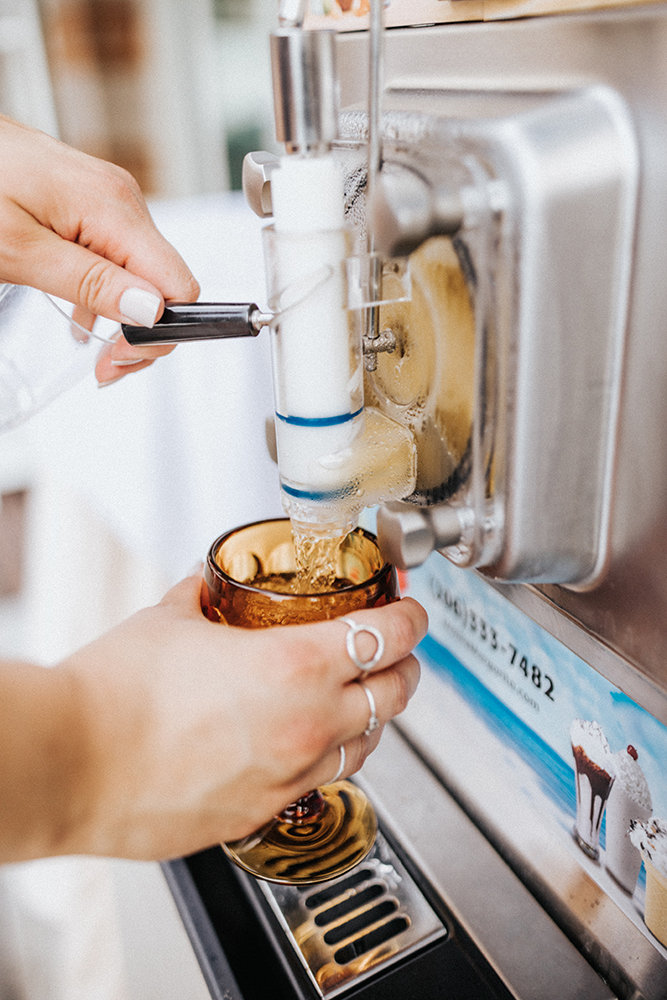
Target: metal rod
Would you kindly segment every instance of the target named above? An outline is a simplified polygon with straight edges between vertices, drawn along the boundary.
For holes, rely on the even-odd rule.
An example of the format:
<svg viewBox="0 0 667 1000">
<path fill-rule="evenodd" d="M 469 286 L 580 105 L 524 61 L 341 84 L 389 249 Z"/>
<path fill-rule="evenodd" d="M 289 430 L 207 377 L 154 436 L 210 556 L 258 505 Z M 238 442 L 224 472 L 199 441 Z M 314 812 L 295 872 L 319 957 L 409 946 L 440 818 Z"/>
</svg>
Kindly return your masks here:
<svg viewBox="0 0 667 1000">
<path fill-rule="evenodd" d="M 384 0 L 371 0 L 370 11 L 369 56 L 369 93 L 368 116 L 368 180 L 369 194 L 372 194 L 381 165 L 382 159 L 381 116 L 382 106 L 383 74 L 383 18 Z"/>
<path fill-rule="evenodd" d="M 368 119 L 368 152 L 366 202 L 370 207 L 382 163 L 382 142 L 381 123 L 383 80 L 383 20 L 384 0 L 371 0 L 370 13 L 369 48 Z M 382 264 L 380 259 L 375 256 L 375 243 L 369 227 L 368 232 L 367 247 L 370 258 L 369 281 L 369 299 L 370 303 L 381 300 L 382 284 Z M 366 337 L 372 340 L 378 337 L 380 332 L 380 324 L 379 307 L 371 305 L 368 311 L 366 325 Z M 364 361 L 366 370 L 373 371 L 377 368 L 376 353 L 366 354 Z"/>
</svg>

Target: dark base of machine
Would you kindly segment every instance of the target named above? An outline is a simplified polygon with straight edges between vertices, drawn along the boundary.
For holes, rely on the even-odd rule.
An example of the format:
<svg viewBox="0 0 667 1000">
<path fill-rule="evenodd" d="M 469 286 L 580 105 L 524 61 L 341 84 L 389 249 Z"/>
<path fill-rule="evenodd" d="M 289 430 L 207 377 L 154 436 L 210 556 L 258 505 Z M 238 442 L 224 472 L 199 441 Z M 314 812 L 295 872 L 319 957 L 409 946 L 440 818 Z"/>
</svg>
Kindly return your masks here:
<svg viewBox="0 0 667 1000">
<path fill-rule="evenodd" d="M 222 1000 L 318 1000 L 317 993 L 255 879 L 237 870 L 220 848 L 212 848 L 187 858 L 165 864 L 164 870 L 213 998 Z M 352 983 L 342 995 L 370 1000 L 512 1000 L 510 994 L 471 940 L 413 870 L 412 876 L 448 930 L 448 935 L 356 984 Z"/>
</svg>

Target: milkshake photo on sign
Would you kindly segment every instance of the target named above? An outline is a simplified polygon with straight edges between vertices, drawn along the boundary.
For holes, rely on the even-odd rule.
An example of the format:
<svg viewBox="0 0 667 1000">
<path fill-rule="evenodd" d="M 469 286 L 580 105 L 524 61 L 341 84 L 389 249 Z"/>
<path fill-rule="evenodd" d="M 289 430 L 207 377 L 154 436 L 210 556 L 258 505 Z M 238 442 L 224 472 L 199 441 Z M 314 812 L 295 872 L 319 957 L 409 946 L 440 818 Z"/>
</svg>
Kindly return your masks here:
<svg viewBox="0 0 667 1000">
<path fill-rule="evenodd" d="M 613 753 L 601 725 L 597 721 L 576 719 L 570 725 L 570 736 L 575 764 L 576 817 L 573 829 L 574 840 L 587 857 L 597 862 L 629 897 L 634 897 L 643 865 L 645 874 L 644 901 L 636 900 L 646 926 L 662 945 L 667 945 L 667 821 L 652 816 L 652 797 L 646 777 L 639 761 L 639 751 L 632 743 Z M 604 826 L 604 849 L 600 847 L 600 836 Z"/>
<path fill-rule="evenodd" d="M 625 750 L 621 750 L 614 754 L 615 780 L 608 800 L 606 814 L 606 840 L 604 862 L 606 870 L 629 895 L 634 894 L 641 867 L 641 855 L 631 838 L 631 827 L 636 822 L 646 822 L 652 815 L 652 800 L 648 784 L 639 762 L 639 753 L 630 743 Z"/>
<path fill-rule="evenodd" d="M 574 831 L 575 840 L 581 848 L 590 858 L 597 860 L 599 856 L 599 836 L 603 814 L 615 779 L 615 771 L 609 745 L 599 724 L 593 721 L 584 721 L 577 719 L 571 724 L 570 733 L 575 764 L 576 790 L 576 821 Z"/>
<path fill-rule="evenodd" d="M 652 818 L 649 822 L 632 821 L 630 835 L 633 845 L 640 851 L 646 869 L 645 924 L 653 934 L 663 945 L 667 946 L 667 819 Z"/>
</svg>

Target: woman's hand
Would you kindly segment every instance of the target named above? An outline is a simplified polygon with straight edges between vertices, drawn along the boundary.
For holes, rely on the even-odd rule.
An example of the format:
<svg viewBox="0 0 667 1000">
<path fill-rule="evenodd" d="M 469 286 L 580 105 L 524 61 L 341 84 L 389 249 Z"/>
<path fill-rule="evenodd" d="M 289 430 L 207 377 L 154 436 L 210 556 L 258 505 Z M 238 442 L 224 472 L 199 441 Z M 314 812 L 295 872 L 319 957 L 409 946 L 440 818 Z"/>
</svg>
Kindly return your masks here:
<svg viewBox="0 0 667 1000">
<path fill-rule="evenodd" d="M 45 134 L 0 116 L 0 281 L 33 286 L 78 305 L 77 319 L 86 327 L 95 315 L 149 327 L 161 316 L 166 301 L 192 302 L 197 298 L 200 288 L 179 254 L 157 231 L 136 181 L 125 170 L 71 148 Z M 148 365 L 155 357 L 173 350 L 173 346 L 135 348 L 122 337 L 100 359 L 95 372 L 100 383 L 107 383 Z"/>
<path fill-rule="evenodd" d="M 59 685 L 66 739 L 51 739 L 52 753 L 64 755 L 62 785 L 45 794 L 55 814 L 43 834 L 48 841 L 31 849 L 37 854 L 88 853 L 146 859 L 177 856 L 251 833 L 292 801 L 335 776 L 340 762 L 339 745 L 346 747 L 346 776 L 356 771 L 379 740 L 382 725 L 405 708 L 418 683 L 419 666 L 411 651 L 427 630 L 426 612 L 409 597 L 384 608 L 355 613 L 355 621 L 376 625 L 382 631 L 386 646 L 381 662 L 364 681 L 374 696 L 380 728 L 367 737 L 370 703 L 357 681 L 359 673 L 346 652 L 347 625 L 337 620 L 293 627 L 245 630 L 208 622 L 199 608 L 200 578 L 190 577 L 171 590 L 159 605 L 142 611 L 46 673 Z M 358 642 L 374 645 L 372 637 L 360 633 Z M 54 763 L 50 770 L 52 782 L 58 770 Z"/>
</svg>

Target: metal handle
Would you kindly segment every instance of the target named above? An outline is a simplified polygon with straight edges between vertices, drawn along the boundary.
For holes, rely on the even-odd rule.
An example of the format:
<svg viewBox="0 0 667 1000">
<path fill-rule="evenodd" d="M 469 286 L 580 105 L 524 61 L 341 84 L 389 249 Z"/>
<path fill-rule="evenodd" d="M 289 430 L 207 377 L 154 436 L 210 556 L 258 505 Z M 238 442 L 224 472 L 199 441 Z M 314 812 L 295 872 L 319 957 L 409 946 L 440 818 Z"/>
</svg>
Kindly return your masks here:
<svg viewBox="0 0 667 1000">
<path fill-rule="evenodd" d="M 134 346 L 149 346 L 191 341 L 199 341 L 240 337 L 256 336 L 262 327 L 268 325 L 273 318 L 271 314 L 262 313 L 255 303 L 193 303 L 166 307 L 162 316 L 151 329 L 122 323 L 122 331 L 127 341 Z"/>
<path fill-rule="evenodd" d="M 395 163 L 386 163 L 377 179 L 370 206 L 370 224 L 377 251 L 390 257 L 408 255 L 416 249 L 430 236 L 455 234 L 462 227 L 464 220 L 464 208 L 459 192 L 446 187 L 433 185 L 416 171 Z"/>
<path fill-rule="evenodd" d="M 393 501 L 382 505 L 377 516 L 377 529 L 378 543 L 382 554 L 387 561 L 404 570 L 421 565 L 434 549 L 439 549 L 456 544 L 461 539 L 462 527 L 460 511 L 446 503 L 423 508 L 403 501 Z"/>
<path fill-rule="evenodd" d="M 261 218 L 267 218 L 273 214 L 271 194 L 271 174 L 280 166 L 280 158 L 270 153 L 262 151 L 249 152 L 244 158 L 242 169 L 242 186 L 244 194 L 250 208 Z"/>
</svg>

